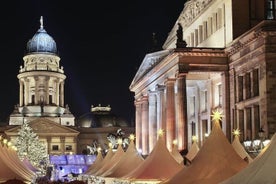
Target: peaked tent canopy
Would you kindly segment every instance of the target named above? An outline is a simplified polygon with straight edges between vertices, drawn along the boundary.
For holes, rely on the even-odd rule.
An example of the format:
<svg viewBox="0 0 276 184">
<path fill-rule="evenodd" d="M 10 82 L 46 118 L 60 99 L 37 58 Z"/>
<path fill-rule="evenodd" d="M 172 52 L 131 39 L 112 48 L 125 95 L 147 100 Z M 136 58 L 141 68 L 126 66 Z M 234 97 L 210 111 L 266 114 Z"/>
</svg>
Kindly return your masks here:
<svg viewBox="0 0 276 184">
<path fill-rule="evenodd" d="M 94 169 L 91 169 L 88 174 L 92 175 L 96 175 L 98 170 L 102 168 L 108 161 L 109 163 L 112 157 L 113 157 L 114 153 L 111 146 L 110 147 L 106 155 L 101 162 L 94 167 Z"/>
<path fill-rule="evenodd" d="M 176 144 L 175 145 L 174 143 L 173 148 L 171 152 L 172 155 L 179 164 L 185 164 L 183 163 L 184 159 L 183 157 L 178 150 L 178 148 Z"/>
<path fill-rule="evenodd" d="M 246 151 L 244 147 L 240 142 L 238 134 L 237 136 L 236 134 L 232 143 L 232 145 L 234 149 L 241 158 L 248 161 L 248 163 L 250 163 L 254 160 L 251 157 Z"/>
<path fill-rule="evenodd" d="M 125 153 L 122 147 L 122 144 L 119 144 L 119 145 L 116 152 L 114 154 L 110 161 L 105 163 L 106 164 L 102 166 L 98 171 L 97 173 L 96 171 L 96 175 L 100 176 L 104 176 L 103 177 L 109 174 L 110 169 L 118 163 L 121 157 L 123 157 Z"/>
<path fill-rule="evenodd" d="M 89 167 L 85 172 L 85 174 L 90 174 L 96 171 L 103 160 L 103 157 L 101 151 L 98 151 L 98 153 L 96 159 L 93 164 L 89 166 Z"/>
<path fill-rule="evenodd" d="M 178 183 L 187 184 L 193 184 L 197 183 L 204 184 L 216 184 L 234 175 L 247 166 L 247 162 L 242 159 L 236 152 L 222 131 L 219 122 L 220 117 L 213 122 L 213 128 L 209 136 L 195 157 L 191 165 L 183 169 L 174 176 L 163 183 L 172 184 L 180 184 Z M 219 116 L 215 114 L 214 117 Z"/>
<path fill-rule="evenodd" d="M 15 179 L 20 180 L 26 182 L 31 182 L 34 178 L 35 177 L 35 173 L 28 168 L 19 158 L 15 150 L 11 147 L 7 141 L 0 136 L 0 167 L 0 183 L 11 179 Z"/>
<path fill-rule="evenodd" d="M 137 168 L 126 175 L 121 177 L 123 179 L 129 180 L 133 182 L 140 181 L 163 181 L 171 177 L 181 170 L 184 166 L 183 164 L 179 164 L 173 157 L 170 152 L 167 148 L 164 139 L 160 132 L 158 140 L 156 144 L 151 152 L 142 163 Z"/>
<path fill-rule="evenodd" d="M 233 184 L 240 183 L 261 184 L 275 184 L 276 182 L 276 176 L 275 172 L 276 168 L 276 133 L 274 133 L 273 137 L 272 137 L 270 142 L 248 166 L 244 169 L 235 175 L 227 179 L 220 184 Z"/>
<path fill-rule="evenodd" d="M 114 167 L 107 172 L 106 171 L 105 177 L 108 177 L 119 178 L 127 174 L 138 167 L 144 160 L 143 158 L 138 152 L 136 148 L 133 140 L 132 139 L 125 153 L 120 159 L 116 165 L 114 165 Z"/>
<path fill-rule="evenodd" d="M 195 156 L 196 156 L 199 151 L 199 149 L 198 145 L 196 141 L 194 141 L 190 149 L 186 155 L 185 154 L 185 158 L 187 158 L 189 162 L 192 162 Z"/>
</svg>

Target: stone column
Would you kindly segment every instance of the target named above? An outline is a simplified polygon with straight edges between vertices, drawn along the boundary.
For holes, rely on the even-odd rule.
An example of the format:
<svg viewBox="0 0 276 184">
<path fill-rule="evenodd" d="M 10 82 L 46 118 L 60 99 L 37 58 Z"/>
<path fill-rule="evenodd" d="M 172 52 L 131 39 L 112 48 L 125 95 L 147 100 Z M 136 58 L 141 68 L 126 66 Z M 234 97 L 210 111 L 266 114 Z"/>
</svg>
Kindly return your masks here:
<svg viewBox="0 0 276 184">
<path fill-rule="evenodd" d="M 156 98 L 157 102 L 156 108 L 158 109 L 156 111 L 157 115 L 156 119 L 157 123 L 157 130 L 163 129 L 164 130 L 166 129 L 165 118 L 166 117 L 165 110 L 165 99 L 164 94 L 165 86 L 157 85 L 156 88 L 157 94 Z M 164 133 L 164 137 L 166 136 Z"/>
<path fill-rule="evenodd" d="M 20 87 L 19 98 L 19 106 L 23 106 L 24 102 L 23 100 L 24 98 L 23 99 L 24 95 L 24 84 L 22 80 L 20 78 L 19 83 Z"/>
<path fill-rule="evenodd" d="M 177 91 L 176 110 L 176 116 L 177 114 L 176 125 L 177 134 L 178 148 L 179 150 L 188 149 L 188 133 L 187 114 L 187 102 L 186 83 L 186 74 L 179 74 L 177 80 Z"/>
<path fill-rule="evenodd" d="M 136 148 L 137 150 L 141 150 L 142 148 L 142 118 L 141 120 L 142 114 L 142 109 L 141 102 L 138 100 L 136 100 L 135 103 L 135 110 L 136 108 L 135 115 L 135 128 L 136 136 L 135 134 L 136 144 Z"/>
<path fill-rule="evenodd" d="M 173 140 L 175 139 L 175 94 L 174 89 L 175 79 L 167 79 L 166 83 L 165 81 L 166 89 L 166 110 L 166 133 L 165 131 L 166 137 L 166 144 L 170 152 L 172 149 Z"/>
<path fill-rule="evenodd" d="M 148 97 L 146 96 L 145 95 L 142 99 L 142 130 L 143 134 L 142 139 L 142 153 L 143 155 L 147 155 L 148 153 L 148 147 L 149 141 L 148 143 L 149 137 L 149 133 L 148 126 L 149 128 L 148 121 Z"/>
<path fill-rule="evenodd" d="M 35 92 L 34 96 L 35 94 L 34 104 L 38 105 L 36 104 L 40 103 L 39 95 L 38 91 L 39 91 L 38 87 L 39 88 L 38 86 L 39 80 L 38 76 L 36 76 L 34 77 L 35 85 Z"/>
<path fill-rule="evenodd" d="M 51 145 L 51 137 L 47 137 L 46 140 L 47 138 L 47 142 L 48 154 L 52 153 L 51 152 L 51 148 L 52 150 Z"/>
<path fill-rule="evenodd" d="M 56 81 L 56 90 L 55 95 L 56 99 L 55 97 L 55 102 L 57 105 L 58 107 L 60 103 L 59 104 L 60 101 L 59 100 L 60 96 L 59 91 L 60 82 L 59 84 L 59 78 L 57 78 Z"/>
<path fill-rule="evenodd" d="M 149 153 L 151 152 L 156 142 L 157 138 L 157 123 L 156 100 L 156 92 L 151 92 L 150 90 L 149 95 Z"/>
<path fill-rule="evenodd" d="M 24 97 L 24 104 L 27 105 L 28 105 L 29 101 L 29 79 L 25 78 L 25 83 L 24 94 L 25 92 Z"/>
<path fill-rule="evenodd" d="M 60 106 L 63 107 L 64 107 L 64 82 L 63 80 L 60 84 Z"/>
<path fill-rule="evenodd" d="M 51 77 L 45 77 L 45 85 L 46 95 L 45 93 L 46 97 L 45 98 L 46 102 L 44 103 L 49 104 L 49 84 L 50 80 L 49 82 L 50 78 Z"/>
<path fill-rule="evenodd" d="M 60 137 L 61 147 L 61 153 L 64 154 L 65 154 L 65 137 L 63 136 Z"/>
</svg>

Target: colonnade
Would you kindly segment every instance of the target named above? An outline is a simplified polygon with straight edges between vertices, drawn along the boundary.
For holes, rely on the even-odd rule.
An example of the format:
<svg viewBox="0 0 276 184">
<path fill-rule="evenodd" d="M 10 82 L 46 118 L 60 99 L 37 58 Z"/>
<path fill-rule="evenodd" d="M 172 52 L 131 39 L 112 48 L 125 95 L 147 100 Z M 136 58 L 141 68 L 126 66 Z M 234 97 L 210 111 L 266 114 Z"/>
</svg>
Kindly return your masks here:
<svg viewBox="0 0 276 184">
<path fill-rule="evenodd" d="M 33 102 L 36 106 L 37 105 L 42 101 L 41 96 L 43 96 L 43 102 L 46 104 L 55 103 L 56 105 L 64 107 L 64 80 L 60 80 L 59 78 L 55 79 L 53 84 L 50 84 L 51 80 L 50 81 L 50 77 L 45 77 L 42 82 L 39 80 L 43 80 L 36 77 L 24 77 L 26 78 L 21 78 L 19 81 L 19 86 L 20 90 L 19 95 L 19 105 L 22 106 L 27 105 Z M 39 92 L 41 87 L 39 84 L 41 83 L 44 84 L 43 89 L 43 93 L 45 94 L 41 95 Z M 30 85 L 32 79 L 35 82 L 33 90 Z M 53 95 L 53 100 L 51 103 L 50 100 L 50 95 Z M 50 94 L 50 90 L 54 91 L 54 93 Z M 32 98 L 32 95 L 34 95 L 34 99 L 29 99 Z M 50 89 L 51 88 L 52 88 L 54 89 Z"/>
<path fill-rule="evenodd" d="M 178 145 L 178 150 L 187 149 L 188 144 L 187 137 L 188 130 L 187 129 L 187 111 L 186 78 L 186 74 L 180 74 L 175 78 L 168 78 L 164 81 L 164 85 L 156 85 L 154 90 L 148 90 L 147 94 L 143 94 L 140 98 L 135 99 L 136 115 L 136 145 L 137 149 L 141 151 L 143 155 L 147 155 L 151 152 L 155 145 L 158 138 L 157 132 L 159 129 L 163 129 L 165 134 L 164 137 L 166 141 L 167 149 L 172 150 L 173 141 L 177 139 Z"/>
</svg>

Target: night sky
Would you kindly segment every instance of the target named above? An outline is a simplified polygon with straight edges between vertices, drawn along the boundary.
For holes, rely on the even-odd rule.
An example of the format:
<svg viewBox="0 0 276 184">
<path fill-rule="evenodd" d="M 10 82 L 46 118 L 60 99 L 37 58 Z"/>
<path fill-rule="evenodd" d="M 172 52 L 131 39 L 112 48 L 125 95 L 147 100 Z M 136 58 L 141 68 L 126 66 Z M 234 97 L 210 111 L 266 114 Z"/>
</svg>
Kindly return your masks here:
<svg viewBox="0 0 276 184">
<path fill-rule="evenodd" d="M 20 65 L 23 65 L 23 57 L 25 53 L 27 41 L 36 33 L 40 26 L 39 19 L 43 16 L 45 30 L 56 42 L 59 56 L 61 57 L 60 65 L 64 67 L 65 74 L 67 77 L 65 81 L 65 104 L 68 104 L 71 111 L 77 118 L 81 115 L 90 111 L 91 105 L 96 105 L 100 104 L 103 106 L 110 105 L 113 113 L 125 118 L 129 121 L 134 121 L 135 114 L 134 107 L 134 94 L 130 92 L 129 87 L 144 57 L 150 50 L 152 46 L 152 33 L 156 34 L 157 42 L 160 49 L 180 14 L 184 6 L 185 0 L 145 0 L 123 1 L 102 1 L 40 0 L 18 0 L 16 1 L 5 1 L 5 5 L 1 4 L 0 19 L 1 28 L 0 26 L 1 42 L 0 46 L 1 60 L 1 70 L 0 74 L 2 83 L 0 94 L 0 117 L 2 123 L 7 121 L 9 116 L 13 110 L 15 105 L 19 103 L 19 85 L 17 77 L 19 71 Z"/>
</svg>

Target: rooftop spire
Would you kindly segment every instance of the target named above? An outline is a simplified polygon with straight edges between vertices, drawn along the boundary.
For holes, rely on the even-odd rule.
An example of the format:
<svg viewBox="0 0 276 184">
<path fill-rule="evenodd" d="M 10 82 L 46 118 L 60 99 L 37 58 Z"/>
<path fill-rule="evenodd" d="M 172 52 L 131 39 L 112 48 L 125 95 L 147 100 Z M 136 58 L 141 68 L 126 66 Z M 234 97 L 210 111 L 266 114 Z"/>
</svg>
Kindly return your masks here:
<svg viewBox="0 0 276 184">
<path fill-rule="evenodd" d="M 41 16 L 40 19 L 40 28 L 43 29 L 43 16 Z"/>
</svg>

